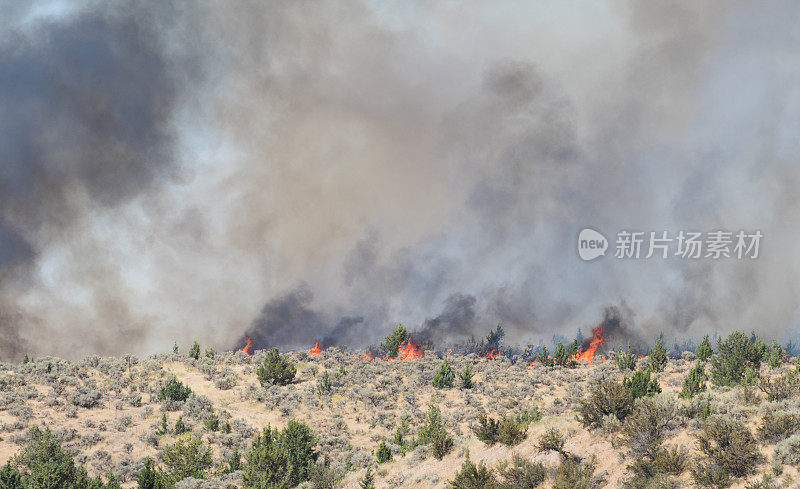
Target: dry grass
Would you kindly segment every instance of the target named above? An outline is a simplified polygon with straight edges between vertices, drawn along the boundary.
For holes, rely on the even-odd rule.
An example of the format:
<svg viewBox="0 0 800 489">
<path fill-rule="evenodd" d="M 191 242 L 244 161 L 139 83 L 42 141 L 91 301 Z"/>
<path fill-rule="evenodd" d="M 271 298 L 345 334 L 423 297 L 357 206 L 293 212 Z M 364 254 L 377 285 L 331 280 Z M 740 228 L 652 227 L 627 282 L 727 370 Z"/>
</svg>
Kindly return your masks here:
<svg viewBox="0 0 800 489">
<path fill-rule="evenodd" d="M 341 487 L 355 488 L 366 466 L 376 461 L 372 453 L 385 438 L 395 452 L 394 461 L 379 466 L 375 472 L 377 487 L 444 488 L 461 466 L 468 451 L 471 460 L 495 467 L 515 453 L 553 469 L 561 462 L 561 454 L 539 452 L 538 439 L 553 426 L 566 436 L 564 451 L 581 458 L 597 457 L 597 474 L 604 474 L 609 488 L 619 487 L 630 474 L 631 452 L 614 422 L 587 431 L 575 416 L 578 402 L 601 377 L 620 382 L 623 375 L 611 361 L 572 369 L 533 366 L 503 358 L 488 360 L 467 356 L 454 356 L 449 360 L 456 372 L 471 364 L 475 372 L 473 390 L 434 389 L 430 382 L 441 360 L 431 354 L 420 360 L 383 362 L 354 358 L 354 353 L 330 349 L 310 357 L 305 351 L 291 355 L 299 368 L 295 383 L 287 386 L 260 387 L 254 372 L 264 352 L 248 357 L 241 353 L 217 354 L 213 360 L 202 356 L 199 361 L 176 355 L 158 355 L 145 358 L 89 358 L 76 364 L 48 357 L 25 365 L 0 364 L 0 464 L 16 454 L 29 426 L 49 426 L 92 473 L 104 473 L 112 468 L 130 488 L 145 457 L 159 458 L 159 448 L 173 441 L 171 434 L 159 434 L 162 412 L 166 413 L 170 430 L 179 416 L 212 448 L 218 467 L 235 447 L 245 451 L 254 432 L 268 424 L 282 428 L 291 417 L 307 422 L 320 440 L 320 449 L 334 465 L 349 462 L 353 467 Z M 392 441 L 399 425 L 408 420 L 407 441 L 416 435 L 431 401 L 439 406 L 456 448 L 439 462 L 423 446 L 402 455 Z M 798 397 L 770 403 L 761 395 L 755 405 L 745 401 L 739 388 L 710 389 L 713 412 L 744 422 L 755 434 L 765 412 L 798 410 Z M 512 448 L 499 444 L 487 446 L 476 438 L 472 429 L 482 412 L 496 419 L 538 406 L 544 418 L 529 426 L 526 440 Z M 699 454 L 694 436 L 700 429 L 703 420 L 678 416 L 664 443 L 668 447 L 684 447 L 693 461 Z M 671 359 L 663 372 L 656 374 L 665 398 L 673 398 L 678 410 L 692 401 L 678 399 L 682 379 L 695 362 Z M 172 375 L 191 388 L 196 397 L 171 412 L 157 398 L 158 387 Z M 209 432 L 202 422 L 210 405 L 232 432 Z M 764 442 L 760 448 L 767 461 L 749 481 L 773 472 L 775 443 Z M 780 487 L 800 487 L 797 467 L 785 465 L 777 481 L 789 483 Z M 333 383 L 331 395 L 317 393 L 317 380 L 327 370 Z M 236 385 L 223 391 L 215 380 L 231 371 L 237 376 Z M 763 367 L 762 375 L 774 376 L 788 369 Z M 688 471 L 677 478 L 687 487 L 693 487 Z M 101 394 L 96 407 L 75 406 L 91 404 L 97 390 Z M 739 481 L 731 487 L 743 488 L 746 481 Z M 550 478 L 542 487 L 550 487 Z"/>
</svg>

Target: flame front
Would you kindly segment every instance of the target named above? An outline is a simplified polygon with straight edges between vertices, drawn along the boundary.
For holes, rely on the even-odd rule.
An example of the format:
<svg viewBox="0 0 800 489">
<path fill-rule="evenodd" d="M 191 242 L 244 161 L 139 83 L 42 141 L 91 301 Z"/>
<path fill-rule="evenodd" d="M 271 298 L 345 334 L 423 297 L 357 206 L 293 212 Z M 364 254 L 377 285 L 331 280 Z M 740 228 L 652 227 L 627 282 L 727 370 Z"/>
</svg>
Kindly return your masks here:
<svg viewBox="0 0 800 489">
<path fill-rule="evenodd" d="M 245 340 L 245 345 L 240 351 L 244 352 L 245 354 L 250 355 L 250 350 L 252 346 L 251 337 L 247 336 Z"/>
<path fill-rule="evenodd" d="M 592 328 L 592 338 L 589 343 L 589 345 L 574 355 L 575 360 L 582 360 L 586 361 L 590 364 L 593 362 L 593 358 L 596 350 L 604 341 L 603 333 L 604 331 L 602 325 Z"/>
<path fill-rule="evenodd" d="M 319 354 L 321 350 L 320 347 L 318 340 L 313 347 L 308 349 L 308 353 L 312 355 L 314 355 Z"/>
<path fill-rule="evenodd" d="M 410 338 L 408 338 L 399 346 L 397 358 L 405 361 L 415 359 L 422 358 L 424 354 L 422 348 L 418 345 L 412 342 Z"/>
</svg>

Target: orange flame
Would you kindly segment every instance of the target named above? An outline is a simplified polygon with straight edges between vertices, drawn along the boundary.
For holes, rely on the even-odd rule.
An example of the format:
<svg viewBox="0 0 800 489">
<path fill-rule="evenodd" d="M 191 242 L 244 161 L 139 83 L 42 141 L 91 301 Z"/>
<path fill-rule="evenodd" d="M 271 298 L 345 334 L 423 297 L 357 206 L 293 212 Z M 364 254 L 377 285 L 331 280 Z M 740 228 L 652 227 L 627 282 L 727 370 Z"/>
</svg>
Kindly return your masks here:
<svg viewBox="0 0 800 489">
<path fill-rule="evenodd" d="M 319 354 L 321 350 L 320 347 L 318 340 L 313 347 L 308 349 L 308 353 L 312 355 L 314 355 Z"/>
<path fill-rule="evenodd" d="M 485 352 L 480 356 L 483 358 L 489 359 L 493 359 L 499 356 L 499 352 L 495 349 L 492 350 L 487 352 Z"/>
<path fill-rule="evenodd" d="M 603 333 L 604 331 L 602 325 L 592 328 L 592 338 L 590 341 L 588 346 L 575 354 L 574 357 L 577 360 L 582 360 L 592 364 L 594 355 L 597 349 L 604 341 Z"/>
<path fill-rule="evenodd" d="M 399 346 L 397 358 L 405 361 L 415 359 L 422 358 L 424 354 L 422 348 L 418 345 L 412 342 L 410 338 L 408 338 Z"/>
<path fill-rule="evenodd" d="M 252 346 L 251 337 L 247 336 L 245 340 L 245 345 L 240 351 L 244 352 L 245 354 L 249 355 L 251 354 L 250 350 Z"/>
<path fill-rule="evenodd" d="M 364 354 L 363 359 L 367 360 L 371 360 L 374 359 L 374 355 L 372 352 L 368 351 L 367 350 Z"/>
</svg>

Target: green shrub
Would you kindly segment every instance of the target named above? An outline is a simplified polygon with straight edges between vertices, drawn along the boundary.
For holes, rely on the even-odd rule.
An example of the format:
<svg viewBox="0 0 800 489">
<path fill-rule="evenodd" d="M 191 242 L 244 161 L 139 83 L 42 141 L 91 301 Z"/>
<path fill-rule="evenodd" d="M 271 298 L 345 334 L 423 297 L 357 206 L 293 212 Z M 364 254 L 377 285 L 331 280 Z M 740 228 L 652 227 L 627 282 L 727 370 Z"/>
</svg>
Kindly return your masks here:
<svg viewBox="0 0 800 489">
<path fill-rule="evenodd" d="M 200 355 L 200 346 L 197 341 L 194 341 L 194 342 L 190 348 L 188 355 L 191 358 L 198 360 Z"/>
<path fill-rule="evenodd" d="M 137 482 L 137 489 L 170 489 L 173 485 L 164 472 L 156 468 L 152 459 L 148 457 L 145 461 L 144 466 L 138 475 Z"/>
<path fill-rule="evenodd" d="M 473 427 L 473 431 L 478 439 L 490 446 L 494 445 L 498 440 L 498 431 L 500 422 L 490 417 L 488 417 L 484 414 L 480 414 L 478 418 L 478 424 Z"/>
<path fill-rule="evenodd" d="M 567 367 L 575 367 L 575 362 L 571 357 L 567 349 L 563 344 L 561 340 L 559 340 L 554 351 L 553 357 L 553 361 L 555 365 Z"/>
<path fill-rule="evenodd" d="M 7 489 L 25 489 L 22 481 L 22 477 L 18 469 L 9 463 L 7 463 L 0 471 L 0 488 Z"/>
<path fill-rule="evenodd" d="M 546 345 L 542 345 L 541 350 L 537 356 L 537 361 L 541 364 L 546 367 L 550 367 L 554 365 L 554 361 L 549 355 Z"/>
<path fill-rule="evenodd" d="M 417 442 L 418 445 L 430 445 L 435 457 L 441 460 L 445 455 L 451 451 L 454 445 L 453 439 L 447 432 L 439 410 L 435 405 L 431 405 L 426 416 L 426 419 L 418 435 Z"/>
<path fill-rule="evenodd" d="M 693 419 L 701 419 L 705 420 L 713 414 L 713 408 L 710 399 L 706 396 L 694 398 L 678 407 L 678 414 L 686 418 Z"/>
<path fill-rule="evenodd" d="M 498 350 L 502 347 L 502 341 L 505 335 L 504 330 L 499 323 L 496 328 L 488 333 L 486 340 L 486 344 L 485 351 Z"/>
<path fill-rule="evenodd" d="M 768 348 L 765 356 L 765 360 L 767 364 L 771 367 L 776 368 L 781 366 L 783 362 L 783 356 L 785 352 L 781 346 L 773 339 L 772 345 Z"/>
<path fill-rule="evenodd" d="M 702 362 L 698 362 L 692 370 L 686 376 L 683 381 L 682 389 L 680 392 L 679 397 L 689 399 L 706 390 L 706 386 L 705 383 L 707 379 L 705 372 L 705 367 Z"/>
<path fill-rule="evenodd" d="M 174 435 L 178 436 L 182 434 L 186 433 L 190 431 L 189 429 L 184 422 L 181 415 L 176 422 L 173 432 Z"/>
<path fill-rule="evenodd" d="M 202 447 L 202 441 L 199 437 L 189 440 L 178 440 L 175 444 L 164 446 L 162 457 L 163 462 L 166 468 L 167 475 L 174 483 L 188 477 L 192 477 L 198 479 L 204 479 L 208 474 L 213 462 L 211 449 Z"/>
<path fill-rule="evenodd" d="M 500 443 L 510 447 L 517 445 L 527 438 L 528 425 L 517 417 L 513 416 L 503 416 L 500 421 L 498 428 L 497 438 Z"/>
<path fill-rule="evenodd" d="M 461 468 L 456 474 L 454 480 L 450 482 L 449 487 L 452 489 L 494 489 L 497 482 L 491 469 L 485 466 L 482 462 L 476 466 L 468 457 L 462 464 Z"/>
<path fill-rule="evenodd" d="M 777 443 L 774 450 L 774 459 L 785 465 L 800 465 L 800 434 L 795 434 Z"/>
<path fill-rule="evenodd" d="M 746 368 L 751 367 L 753 371 L 758 372 L 763 353 L 759 345 L 740 331 L 736 331 L 728 336 L 724 342 L 719 338 L 717 347 L 718 355 L 711 358 L 711 378 L 715 386 L 730 386 L 742 383 Z"/>
<path fill-rule="evenodd" d="M 554 451 L 565 457 L 566 457 L 566 452 L 564 451 L 564 447 L 566 439 L 560 431 L 556 427 L 551 427 L 543 433 L 539 440 L 537 447 L 540 452 Z"/>
<path fill-rule="evenodd" d="M 359 487 L 362 489 L 375 489 L 374 477 L 371 471 L 371 467 L 368 467 L 363 478 L 359 482 Z"/>
<path fill-rule="evenodd" d="M 293 380 L 296 373 L 296 368 L 293 362 L 290 361 L 280 354 L 277 348 L 272 348 L 266 355 L 263 361 L 257 369 L 256 373 L 259 380 L 262 385 L 270 383 L 277 385 L 289 385 Z"/>
<path fill-rule="evenodd" d="M 499 464 L 497 471 L 499 479 L 496 485 L 497 489 L 534 489 L 543 483 L 546 478 L 546 468 L 540 463 L 532 463 L 515 452 L 512 456 L 512 462 L 504 461 Z"/>
<path fill-rule="evenodd" d="M 473 389 L 474 385 L 473 379 L 474 373 L 471 367 L 468 363 L 463 370 L 459 375 L 461 389 Z"/>
<path fill-rule="evenodd" d="M 215 432 L 218 431 L 220 424 L 219 418 L 215 411 L 214 412 L 213 407 L 211 411 L 204 421 L 204 425 L 207 430 L 211 432 Z"/>
<path fill-rule="evenodd" d="M 184 402 L 192 392 L 191 389 L 179 381 L 173 375 L 161 388 L 158 395 L 159 400 L 166 401 Z"/>
<path fill-rule="evenodd" d="M 581 461 L 570 458 L 566 458 L 557 468 L 554 475 L 552 489 L 592 489 L 597 488 L 603 485 L 603 480 L 594 476 L 596 465 L 595 460 L 587 460 Z"/>
<path fill-rule="evenodd" d="M 633 409 L 634 400 L 629 391 L 622 383 L 604 380 L 595 384 L 588 399 L 580 399 L 578 409 L 578 419 L 585 427 L 597 427 L 602 425 L 604 416 L 612 415 L 621 421 L 631 413 Z"/>
<path fill-rule="evenodd" d="M 627 349 L 624 353 L 621 348 L 618 349 L 615 356 L 615 361 L 620 371 L 624 371 L 628 370 L 632 371 L 635 370 L 636 364 L 636 357 L 630 350 L 630 345 L 629 343 Z"/>
<path fill-rule="evenodd" d="M 100 476 L 90 479 L 85 468 L 81 466 L 76 466 L 71 455 L 63 449 L 55 436 L 49 429 L 42 430 L 34 426 L 29 431 L 28 439 L 19 453 L 12 458 L 7 468 L 0 471 L 0 478 L 12 488 L 16 485 L 26 489 L 93 488 L 102 489 L 106 488 L 115 489 L 120 487 L 113 474 L 109 474 L 109 484 L 104 484 Z"/>
<path fill-rule="evenodd" d="M 455 374 L 450 365 L 448 360 L 444 359 L 435 374 L 432 381 L 433 386 L 440 389 L 443 388 L 448 388 L 453 386 L 455 378 Z"/>
<path fill-rule="evenodd" d="M 317 393 L 322 396 L 323 395 L 330 395 L 332 392 L 332 383 L 328 371 L 326 370 L 318 381 L 317 384 Z"/>
<path fill-rule="evenodd" d="M 232 473 L 237 471 L 241 469 L 242 465 L 241 460 L 241 456 L 238 448 L 234 448 L 227 460 L 227 465 L 224 470 L 224 473 Z"/>
<path fill-rule="evenodd" d="M 710 343 L 708 335 L 705 335 L 700 343 L 697 348 L 695 354 L 697 359 L 702 362 L 705 362 L 709 360 L 713 354 L 713 349 Z"/>
<path fill-rule="evenodd" d="M 275 487 L 292 487 L 308 480 L 317 458 L 317 454 L 314 449 L 316 441 L 307 425 L 292 419 L 282 431 L 268 427 L 264 428 L 261 434 L 256 435 L 245 458 L 242 477 L 243 486 L 247 489 L 271 489 Z"/>
<path fill-rule="evenodd" d="M 689 456 L 686 450 L 674 447 L 670 448 L 662 448 L 658 450 L 653 461 L 654 466 L 658 473 L 676 475 L 682 474 L 686 469 L 688 458 Z"/>
<path fill-rule="evenodd" d="M 541 421 L 542 415 L 537 406 L 535 406 L 531 408 L 525 408 L 517 415 L 517 419 L 521 422 L 527 425 Z"/>
<path fill-rule="evenodd" d="M 385 338 L 380 347 L 386 354 L 390 358 L 395 358 L 398 354 L 400 345 L 408 339 L 408 334 L 405 328 L 400 324 L 388 335 Z"/>
<path fill-rule="evenodd" d="M 649 350 L 649 362 L 651 370 L 655 372 L 662 372 L 667 363 L 668 359 L 666 350 L 663 346 L 661 338 L 657 338 L 654 346 Z"/>
<path fill-rule="evenodd" d="M 71 455 L 62 449 L 61 445 L 49 429 L 41 430 L 35 426 L 29 430 L 29 438 L 22 451 L 11 460 L 13 464 L 21 469 L 22 477 L 26 486 L 37 488 L 51 488 L 68 487 L 77 482 L 79 475 Z"/>
<path fill-rule="evenodd" d="M 745 489 L 779 489 L 779 486 L 775 484 L 774 480 L 772 476 L 768 474 L 764 474 L 761 480 L 757 480 L 749 483 L 745 486 Z"/>
<path fill-rule="evenodd" d="M 758 445 L 750 430 L 744 425 L 739 422 L 720 416 L 713 416 L 707 420 L 701 431 L 695 435 L 699 450 L 705 455 L 705 459 L 692 469 L 693 476 L 698 484 L 705 484 L 710 481 L 715 485 L 722 487 L 729 485 L 734 477 L 741 477 L 746 476 L 754 472 L 756 467 L 762 460 Z"/>
<path fill-rule="evenodd" d="M 760 425 L 757 429 L 760 440 L 775 443 L 792 435 L 796 434 L 800 434 L 800 414 L 796 413 L 788 413 L 784 412 L 780 413 L 767 412 L 763 417 Z"/>
<path fill-rule="evenodd" d="M 341 487 L 340 483 L 346 473 L 341 469 L 332 467 L 326 458 L 322 463 L 318 461 L 315 465 L 310 476 L 311 489 L 336 489 Z"/>
<path fill-rule="evenodd" d="M 649 369 L 636 371 L 630 379 L 626 377 L 623 380 L 623 384 L 628 391 L 630 396 L 635 399 L 647 396 L 651 396 L 661 392 L 660 386 L 656 378 L 651 378 L 651 373 Z"/>
<path fill-rule="evenodd" d="M 643 398 L 636 401 L 633 413 L 625 419 L 622 428 L 623 433 L 634 457 L 638 458 L 643 457 L 651 461 L 655 460 L 670 427 L 675 411 L 673 404 L 652 398 Z"/>
<path fill-rule="evenodd" d="M 392 454 L 391 450 L 388 446 L 385 441 L 382 441 L 379 447 L 376 452 L 376 458 L 379 464 L 386 463 L 392 461 Z"/>
<path fill-rule="evenodd" d="M 793 397 L 800 389 L 800 381 L 796 375 L 792 373 L 786 373 L 774 379 L 765 378 L 761 378 L 758 385 L 760 390 L 765 394 L 769 402 L 781 401 Z"/>
</svg>

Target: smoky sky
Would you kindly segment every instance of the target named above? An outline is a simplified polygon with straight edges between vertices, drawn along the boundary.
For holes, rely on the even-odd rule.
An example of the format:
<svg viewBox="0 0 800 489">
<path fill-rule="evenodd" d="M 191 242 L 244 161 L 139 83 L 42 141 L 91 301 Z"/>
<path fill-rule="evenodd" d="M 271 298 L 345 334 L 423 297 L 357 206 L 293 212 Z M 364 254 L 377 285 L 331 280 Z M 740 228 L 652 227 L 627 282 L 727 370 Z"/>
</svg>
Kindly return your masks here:
<svg viewBox="0 0 800 489">
<path fill-rule="evenodd" d="M 306 347 L 314 342 L 363 346 L 378 342 L 397 322 L 433 341 L 459 341 L 503 324 L 508 343 L 531 343 L 601 324 L 610 305 L 624 311 L 626 334 L 642 341 L 745 329 L 784 339 L 798 334 L 800 183 L 800 69 L 797 26 L 800 8 L 795 2 L 603 2 L 594 4 L 485 2 L 226 2 L 205 4 L 43 1 L 1 4 L 0 43 L 0 356 L 147 353 L 196 340 L 218 348 L 233 348 L 248 333 L 258 346 Z M 761 230 L 764 236 L 758 260 L 601 259 L 586 264 L 577 257 L 576 237 L 587 226 L 613 237 L 617 231 Z"/>
</svg>

